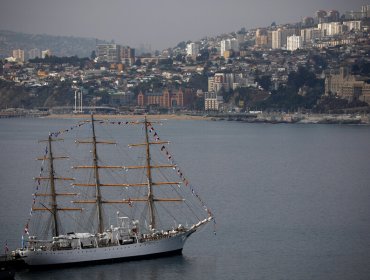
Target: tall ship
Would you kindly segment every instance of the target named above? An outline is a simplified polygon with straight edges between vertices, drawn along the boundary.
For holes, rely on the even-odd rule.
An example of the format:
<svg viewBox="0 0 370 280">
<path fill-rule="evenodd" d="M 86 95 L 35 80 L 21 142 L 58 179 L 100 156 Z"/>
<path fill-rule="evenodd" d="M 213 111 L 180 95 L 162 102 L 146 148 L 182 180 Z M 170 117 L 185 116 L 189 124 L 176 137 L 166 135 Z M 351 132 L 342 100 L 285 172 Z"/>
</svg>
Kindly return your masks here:
<svg viewBox="0 0 370 280">
<path fill-rule="evenodd" d="M 13 252 L 14 256 L 23 259 L 28 266 L 43 266 L 76 265 L 95 262 L 107 262 L 156 257 L 181 254 L 185 243 L 189 237 L 201 227 L 214 220 L 213 215 L 178 165 L 171 153 L 168 141 L 164 141 L 160 138 L 151 121 L 146 118 L 140 121 L 96 120 L 92 114 L 90 120 L 82 121 L 66 129 L 50 133 L 47 139 L 40 142 L 45 144 L 44 154 L 37 160 L 41 161 L 40 174 L 35 179 L 32 207 L 25 225 L 22 247 Z M 134 140 L 134 130 L 142 138 L 142 142 L 125 144 L 122 142 Z M 119 132 L 115 134 L 111 127 L 117 128 Z M 101 132 L 105 138 L 100 138 L 97 132 Z M 113 136 L 119 137 L 116 142 Z"/>
</svg>

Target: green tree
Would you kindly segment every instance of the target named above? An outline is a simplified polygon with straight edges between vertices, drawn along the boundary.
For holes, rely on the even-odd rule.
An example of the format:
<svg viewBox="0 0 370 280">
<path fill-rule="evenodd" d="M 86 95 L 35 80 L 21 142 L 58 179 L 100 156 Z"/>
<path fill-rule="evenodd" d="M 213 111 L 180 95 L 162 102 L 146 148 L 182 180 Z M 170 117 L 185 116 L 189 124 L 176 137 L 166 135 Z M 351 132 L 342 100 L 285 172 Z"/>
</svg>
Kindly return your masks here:
<svg viewBox="0 0 370 280">
<path fill-rule="evenodd" d="M 208 77 L 205 75 L 197 74 L 193 74 L 190 79 L 188 85 L 189 88 L 200 89 L 205 92 L 208 91 Z"/>
<path fill-rule="evenodd" d="M 137 58 L 135 62 L 136 67 L 137 66 L 141 66 L 142 64 L 142 63 L 140 58 Z"/>
<path fill-rule="evenodd" d="M 262 88 L 268 91 L 270 88 L 272 83 L 271 80 L 271 75 L 263 75 L 261 76 L 257 76 L 255 80 Z"/>
<path fill-rule="evenodd" d="M 92 51 L 90 56 L 91 60 L 95 60 L 95 59 L 97 56 L 95 50 Z"/>
<path fill-rule="evenodd" d="M 291 72 L 288 76 L 288 80 L 287 85 L 281 86 L 276 90 L 272 91 L 272 93 L 269 98 L 259 103 L 259 106 L 264 109 L 285 110 L 295 111 L 300 108 L 313 109 L 316 105 L 318 101 L 321 97 L 324 91 L 324 81 L 317 79 L 315 74 L 304 67 L 300 67 L 297 72 Z"/>
</svg>

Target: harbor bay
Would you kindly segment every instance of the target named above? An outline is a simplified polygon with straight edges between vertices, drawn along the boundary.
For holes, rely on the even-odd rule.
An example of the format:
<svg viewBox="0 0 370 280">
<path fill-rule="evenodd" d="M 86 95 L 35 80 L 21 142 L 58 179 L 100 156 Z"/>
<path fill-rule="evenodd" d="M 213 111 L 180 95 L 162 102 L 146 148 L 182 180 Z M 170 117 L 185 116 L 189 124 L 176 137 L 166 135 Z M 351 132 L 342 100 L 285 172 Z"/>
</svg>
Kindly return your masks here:
<svg viewBox="0 0 370 280">
<path fill-rule="evenodd" d="M 146 279 L 174 278 L 181 279 L 366 279 L 370 273 L 368 262 L 370 255 L 370 206 L 369 171 L 370 131 L 368 126 L 305 124 L 260 124 L 220 121 L 214 122 L 207 120 L 162 120 L 157 128 L 162 138 L 171 141 L 170 148 L 189 179 L 215 215 L 216 224 L 210 224 L 200 232 L 190 237 L 184 248 L 182 256 L 151 260 L 138 261 L 37 272 L 22 271 L 16 274 L 16 279 L 97 279 L 141 278 Z M 0 199 L 0 243 L 3 248 L 6 244 L 12 250 L 21 246 L 21 239 L 32 202 L 33 177 L 38 176 L 39 164 L 36 160 L 43 148 L 38 142 L 51 132 L 70 127 L 76 121 L 71 119 L 0 119 L 0 126 L 0 174 L 2 195 Z"/>
</svg>

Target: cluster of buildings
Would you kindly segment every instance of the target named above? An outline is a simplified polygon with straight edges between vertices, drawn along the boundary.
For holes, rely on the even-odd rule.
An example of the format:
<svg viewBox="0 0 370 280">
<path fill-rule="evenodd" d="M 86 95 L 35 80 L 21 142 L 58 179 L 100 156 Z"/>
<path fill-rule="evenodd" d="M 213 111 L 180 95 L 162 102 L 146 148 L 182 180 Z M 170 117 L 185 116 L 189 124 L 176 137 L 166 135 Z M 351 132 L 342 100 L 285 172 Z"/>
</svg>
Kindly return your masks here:
<svg viewBox="0 0 370 280">
<path fill-rule="evenodd" d="M 127 46 L 122 46 L 117 44 L 111 43 L 113 44 L 98 44 L 96 47 L 96 57 L 97 61 L 102 61 L 110 63 L 123 63 L 124 65 L 131 66 L 134 64 L 135 60 L 135 49 Z"/>
<path fill-rule="evenodd" d="M 325 96 L 338 96 L 351 102 L 356 100 L 365 102 L 370 105 L 370 83 L 365 82 L 368 78 L 355 77 L 355 75 L 351 75 L 348 67 L 342 67 L 338 70 L 334 70 L 330 71 L 326 77 L 325 82 Z"/>
<path fill-rule="evenodd" d="M 21 62 L 22 63 L 26 61 L 26 57 L 27 59 L 28 60 L 38 58 L 44 58 L 47 56 L 51 56 L 52 54 L 51 50 L 50 49 L 42 50 L 35 48 L 30 50 L 26 53 L 24 50 L 20 49 L 16 49 L 12 51 L 12 56 L 6 59 L 9 61 L 17 62 Z"/>
<path fill-rule="evenodd" d="M 149 106 L 153 108 L 162 108 L 166 109 L 175 108 L 186 108 L 192 105 L 195 99 L 195 92 L 188 88 L 184 90 L 181 87 L 177 90 L 170 90 L 166 88 L 162 91 L 156 92 L 145 92 L 147 93 L 140 92 L 137 97 L 137 105 L 141 107 L 145 107 Z"/>
<path fill-rule="evenodd" d="M 334 95 L 349 100 L 355 98 L 370 104 L 369 86 L 365 78 L 361 79 L 350 74 L 348 70 L 338 71 L 343 64 L 351 64 L 369 59 L 365 54 L 370 52 L 370 5 L 366 5 L 358 12 L 351 11 L 342 16 L 336 11 L 317 11 L 314 17 L 306 17 L 298 24 L 273 25 L 269 27 L 249 30 L 242 29 L 235 33 L 225 34 L 215 37 L 209 37 L 177 47 L 164 50 L 157 55 L 145 56 L 137 56 L 134 48 L 113 43 L 96 44 L 95 57 L 88 65 L 82 66 L 65 65 L 56 67 L 50 65 L 25 63 L 25 52 L 16 48 L 12 54 L 13 61 L 23 63 L 23 67 L 11 65 L 11 58 L 0 68 L 0 78 L 13 80 L 18 84 L 36 88 L 56 81 L 60 82 L 69 81 L 84 92 L 84 102 L 91 104 L 109 105 L 118 107 L 127 106 L 156 110 L 163 109 L 193 109 L 198 101 L 202 101 L 202 109 L 208 111 L 230 110 L 236 104 L 226 104 L 223 95 L 235 91 L 239 88 L 252 88 L 267 94 L 286 84 L 290 73 L 303 66 L 315 73 L 318 78 L 325 80 L 325 95 L 330 96 Z M 52 50 L 41 51 L 35 49 L 28 51 L 28 58 L 51 56 Z M 262 77 L 269 77 L 269 87 L 262 87 L 257 80 Z M 202 86 L 192 81 L 201 78 Z M 109 100 L 102 98 L 101 93 L 109 95 Z"/>
<path fill-rule="evenodd" d="M 268 49 L 285 49 L 290 51 L 294 51 L 298 49 L 307 49 L 317 47 L 319 48 L 328 47 L 345 44 L 350 44 L 355 43 L 351 32 L 358 32 L 362 30 L 362 20 L 354 20 L 356 21 L 334 22 L 319 23 L 316 27 L 300 28 L 281 27 L 275 30 L 259 29 L 256 32 L 256 38 L 255 45 L 258 47 Z"/>
</svg>

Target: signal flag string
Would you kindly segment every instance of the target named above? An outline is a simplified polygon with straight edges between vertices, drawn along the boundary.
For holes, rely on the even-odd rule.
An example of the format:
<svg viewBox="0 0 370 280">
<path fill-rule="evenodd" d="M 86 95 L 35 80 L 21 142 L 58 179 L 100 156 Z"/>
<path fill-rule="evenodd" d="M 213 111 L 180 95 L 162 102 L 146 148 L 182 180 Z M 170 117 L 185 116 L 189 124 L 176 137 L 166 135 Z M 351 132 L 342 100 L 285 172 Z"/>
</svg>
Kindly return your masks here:
<svg viewBox="0 0 370 280">
<path fill-rule="evenodd" d="M 173 157 L 169 152 L 166 146 L 164 144 L 160 149 L 162 153 L 164 153 L 171 164 L 175 166 L 175 169 L 178 175 L 187 188 L 188 187 L 189 187 L 193 196 L 194 196 L 198 199 L 202 206 L 205 211 L 207 212 L 208 216 L 213 218 L 214 224 L 214 232 L 216 235 L 216 222 L 214 217 L 209 207 L 207 207 L 205 203 L 194 189 L 194 188 L 185 177 L 183 173 L 178 166 L 175 161 Z M 154 129 L 154 128 L 150 122 L 148 122 L 148 125 L 149 131 L 152 135 L 155 141 L 159 142 L 160 138 L 158 134 Z"/>
</svg>

